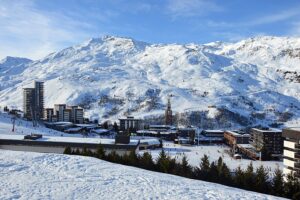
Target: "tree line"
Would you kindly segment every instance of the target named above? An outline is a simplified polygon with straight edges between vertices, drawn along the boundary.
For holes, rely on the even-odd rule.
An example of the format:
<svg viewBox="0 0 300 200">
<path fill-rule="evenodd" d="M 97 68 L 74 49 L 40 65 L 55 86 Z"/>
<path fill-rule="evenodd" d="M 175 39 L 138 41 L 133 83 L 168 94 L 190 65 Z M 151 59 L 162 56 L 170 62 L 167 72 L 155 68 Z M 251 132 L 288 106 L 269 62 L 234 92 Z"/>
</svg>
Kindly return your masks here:
<svg viewBox="0 0 300 200">
<path fill-rule="evenodd" d="M 156 160 L 154 160 L 151 154 L 145 151 L 142 155 L 138 155 L 133 151 L 128 154 L 121 156 L 114 151 L 106 155 L 102 145 L 99 145 L 96 151 L 92 151 L 86 148 L 73 150 L 69 147 L 65 148 L 64 154 L 88 156 L 97 158 L 111 162 L 131 166 L 142 168 L 148 170 L 171 174 L 193 179 L 211 182 L 261 193 L 273 195 L 298 200 L 300 199 L 300 181 L 292 174 L 288 174 L 285 178 L 282 171 L 278 168 L 275 170 L 273 178 L 269 176 L 269 170 L 261 166 L 256 169 L 254 169 L 252 161 L 245 170 L 240 167 L 236 168 L 232 173 L 221 157 L 216 161 L 210 162 L 208 156 L 204 155 L 201 159 L 199 166 L 194 167 L 189 164 L 186 155 L 183 156 L 181 162 L 179 162 L 167 155 L 163 148 Z"/>
</svg>

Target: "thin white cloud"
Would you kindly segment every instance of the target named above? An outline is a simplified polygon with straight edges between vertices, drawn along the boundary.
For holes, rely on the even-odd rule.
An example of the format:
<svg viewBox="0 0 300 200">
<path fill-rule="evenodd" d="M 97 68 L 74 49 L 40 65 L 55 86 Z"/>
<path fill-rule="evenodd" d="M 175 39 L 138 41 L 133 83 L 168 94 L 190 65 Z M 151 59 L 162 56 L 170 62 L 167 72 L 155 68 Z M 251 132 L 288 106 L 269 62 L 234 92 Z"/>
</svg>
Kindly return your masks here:
<svg viewBox="0 0 300 200">
<path fill-rule="evenodd" d="M 167 3 L 167 13 L 176 18 L 177 17 L 189 17 L 201 15 L 211 12 L 214 12 L 223 10 L 223 8 L 217 4 L 212 0 L 168 0 Z"/>
<path fill-rule="evenodd" d="M 255 18 L 256 19 L 251 20 L 247 25 L 253 25 L 251 26 L 259 25 L 268 24 L 282 21 L 290 19 L 294 17 L 300 16 L 300 11 L 299 13 L 300 8 L 298 6 L 297 8 L 293 8 L 288 10 L 286 10 L 273 14 L 263 16 Z"/>
<path fill-rule="evenodd" d="M 42 11 L 36 8 L 34 0 L 2 0 L 0 3 L 0 25 L 1 29 L 0 34 L 0 58 L 10 55 L 11 56 L 18 56 L 36 59 L 40 58 L 50 53 L 63 47 L 68 44 L 88 38 L 91 35 L 86 31 L 93 26 L 85 22 L 76 21 L 76 20 L 63 14 L 59 13 Z"/>
</svg>

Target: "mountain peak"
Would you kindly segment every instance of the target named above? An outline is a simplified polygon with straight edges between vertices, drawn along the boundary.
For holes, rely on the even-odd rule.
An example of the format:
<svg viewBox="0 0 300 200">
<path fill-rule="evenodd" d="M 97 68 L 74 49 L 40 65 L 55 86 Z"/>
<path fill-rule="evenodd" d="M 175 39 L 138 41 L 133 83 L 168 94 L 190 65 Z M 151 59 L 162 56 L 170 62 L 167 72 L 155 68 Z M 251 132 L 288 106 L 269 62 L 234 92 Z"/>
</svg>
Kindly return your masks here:
<svg viewBox="0 0 300 200">
<path fill-rule="evenodd" d="M 26 64 L 31 62 L 33 61 L 27 58 L 17 57 L 8 56 L 6 57 L 0 61 L 0 64 L 3 65 L 13 65 Z"/>
</svg>

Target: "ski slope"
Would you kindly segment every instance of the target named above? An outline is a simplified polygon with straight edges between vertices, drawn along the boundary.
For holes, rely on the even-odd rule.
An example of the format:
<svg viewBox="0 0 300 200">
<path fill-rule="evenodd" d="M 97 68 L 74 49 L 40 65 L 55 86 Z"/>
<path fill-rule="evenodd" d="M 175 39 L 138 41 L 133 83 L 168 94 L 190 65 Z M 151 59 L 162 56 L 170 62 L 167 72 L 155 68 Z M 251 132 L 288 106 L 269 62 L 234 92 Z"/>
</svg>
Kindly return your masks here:
<svg viewBox="0 0 300 200">
<path fill-rule="evenodd" d="M 0 199 L 29 199 L 33 200 L 38 199 L 169 199 L 206 199 L 224 199 L 233 200 L 237 199 L 250 200 L 274 200 L 279 198 L 220 185 L 201 181 L 188 179 L 171 175 L 153 172 L 131 167 L 111 163 L 93 158 L 76 156 L 19 152 L 0 150 L 0 171 L 1 175 L 0 184 Z"/>
</svg>

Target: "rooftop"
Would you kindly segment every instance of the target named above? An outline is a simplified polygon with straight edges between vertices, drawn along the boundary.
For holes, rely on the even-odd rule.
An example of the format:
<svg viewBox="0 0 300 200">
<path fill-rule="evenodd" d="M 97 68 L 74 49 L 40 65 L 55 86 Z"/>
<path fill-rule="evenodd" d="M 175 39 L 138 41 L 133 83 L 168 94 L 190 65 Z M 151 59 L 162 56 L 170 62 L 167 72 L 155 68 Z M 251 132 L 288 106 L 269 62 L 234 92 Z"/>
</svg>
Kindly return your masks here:
<svg viewBox="0 0 300 200">
<path fill-rule="evenodd" d="M 74 137 L 66 137 L 48 136 L 43 136 L 42 138 L 34 140 L 36 141 L 57 142 L 78 143 L 93 144 L 115 144 L 115 139 L 111 139 L 95 138 Z M 0 134 L 0 140 L 24 140 L 24 135 L 20 135 L 4 134 Z M 136 145 L 138 144 L 138 140 L 130 140 L 130 143 L 127 145 Z"/>
<path fill-rule="evenodd" d="M 253 128 L 251 129 L 259 132 L 271 132 L 269 133 L 273 132 L 276 132 L 281 133 L 282 131 L 282 130 L 271 128 L 265 129 Z"/>
</svg>

